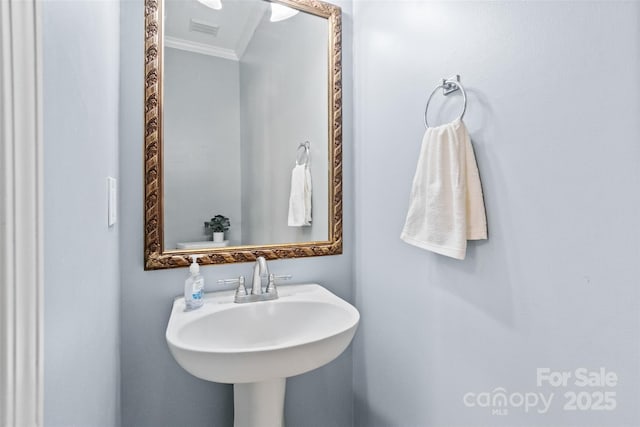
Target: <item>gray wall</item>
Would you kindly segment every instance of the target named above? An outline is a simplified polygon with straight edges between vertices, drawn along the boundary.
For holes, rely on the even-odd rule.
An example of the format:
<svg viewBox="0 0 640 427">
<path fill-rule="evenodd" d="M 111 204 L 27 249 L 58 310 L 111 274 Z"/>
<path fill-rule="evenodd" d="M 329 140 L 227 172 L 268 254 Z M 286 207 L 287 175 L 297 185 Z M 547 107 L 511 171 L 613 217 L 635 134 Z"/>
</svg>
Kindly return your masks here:
<svg viewBox="0 0 640 427">
<path fill-rule="evenodd" d="M 49 426 L 115 426 L 120 425 L 119 316 L 118 226 L 107 228 L 106 177 L 118 175 L 119 3 L 113 2 L 45 1 L 42 6 L 43 73 L 45 250 L 44 281 L 45 296 L 44 387 L 44 425 Z"/>
<path fill-rule="evenodd" d="M 175 243 L 210 240 L 212 235 L 206 233 L 202 224 L 218 213 L 229 217 L 232 225 L 226 235 L 232 245 L 241 243 L 241 204 L 238 195 L 241 191 L 240 152 L 239 63 L 235 61 L 171 48 L 166 48 L 164 58 L 165 81 L 163 97 L 164 119 L 164 192 L 165 248 L 172 249 L 177 247 Z"/>
<path fill-rule="evenodd" d="M 363 319 L 354 347 L 355 409 L 357 426 L 467 426 L 640 426 L 640 374 L 638 338 L 639 287 L 640 193 L 637 187 L 640 177 L 640 55 L 640 2 L 423 2 L 369 1 L 354 4 L 356 227 L 356 302 Z M 409 192 L 424 129 L 422 119 L 426 98 L 440 78 L 460 73 L 470 100 L 465 120 L 473 140 L 483 184 L 489 225 L 489 241 L 469 244 L 465 261 L 452 260 L 405 244 L 398 238 L 407 212 Z M 615 411 L 563 411 L 566 391 L 602 391 L 572 385 L 554 390 L 535 386 L 538 367 L 572 371 L 582 367 L 615 371 L 619 378 Z M 555 399 L 548 414 L 524 413 L 522 408 L 510 408 L 505 416 L 492 416 L 489 408 L 465 407 L 462 399 L 465 392 L 490 392 L 500 386 L 512 392 L 555 392 Z M 453 119 L 461 98 L 454 97 L 440 113 L 435 108 L 432 120 L 442 122 Z M 611 80 L 622 84 L 613 90 Z"/>
<path fill-rule="evenodd" d="M 164 335 L 173 297 L 181 293 L 188 269 L 179 269 L 144 272 L 143 267 L 143 160 L 142 155 L 143 133 L 143 1 L 138 0 L 121 3 L 120 173 L 121 177 L 121 223 L 120 256 L 122 297 L 121 304 L 122 422 L 123 426 L 224 426 L 232 423 L 232 386 L 206 382 L 191 376 L 179 367 L 168 351 Z M 344 207 L 345 255 L 271 262 L 273 273 L 292 273 L 296 282 L 318 282 L 347 300 L 352 299 L 353 225 L 352 157 L 351 106 L 351 46 L 350 3 L 344 3 L 344 63 L 345 183 Z M 287 390 L 286 419 L 289 426 L 350 426 L 352 422 L 352 373 L 351 352 L 347 351 L 343 356 L 319 370 L 289 380 Z M 208 290 L 220 289 L 215 283 L 216 279 L 250 274 L 250 264 L 202 267 Z"/>
<path fill-rule="evenodd" d="M 327 150 L 328 132 L 327 97 L 328 67 L 328 21 L 302 12 L 282 22 L 269 22 L 270 13 L 266 13 L 258 26 L 240 62 L 240 84 L 241 106 L 243 243 L 254 244 L 328 240 L 328 165 Z M 298 144 L 310 140 L 312 188 L 312 225 L 308 227 L 288 227 L 287 222 L 292 168 L 295 164 Z"/>
</svg>

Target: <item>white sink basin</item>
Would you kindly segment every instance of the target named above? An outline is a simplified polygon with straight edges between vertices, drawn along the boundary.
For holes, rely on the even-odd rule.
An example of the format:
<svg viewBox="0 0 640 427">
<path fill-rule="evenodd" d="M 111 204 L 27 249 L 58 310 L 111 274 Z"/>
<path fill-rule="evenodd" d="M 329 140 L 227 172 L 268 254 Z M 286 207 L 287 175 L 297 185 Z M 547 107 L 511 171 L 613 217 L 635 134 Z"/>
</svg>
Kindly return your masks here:
<svg viewBox="0 0 640 427">
<path fill-rule="evenodd" d="M 236 401 L 243 401 L 247 411 L 239 415 L 237 404 L 235 425 L 282 425 L 281 417 L 284 398 L 285 378 L 301 374 L 325 365 L 341 354 L 351 342 L 359 322 L 359 313 L 353 306 L 317 284 L 278 286 L 279 298 L 275 300 L 240 304 L 234 303 L 234 291 L 218 292 L 205 295 L 203 308 L 192 311 L 185 311 L 184 298 L 175 299 L 165 335 L 171 352 L 178 363 L 192 375 L 210 381 L 235 384 Z M 275 410 L 275 418 L 263 412 Z M 246 382 L 248 387 L 238 387 Z"/>
<path fill-rule="evenodd" d="M 210 381 L 225 383 L 257 382 L 273 378 L 284 378 L 304 373 L 317 368 L 331 361 L 341 354 L 351 341 L 359 321 L 359 312 L 352 306 L 317 284 L 278 286 L 279 299 L 270 301 L 239 304 L 233 303 L 234 291 L 206 294 L 204 307 L 194 311 L 184 311 L 184 298 L 175 299 L 166 334 L 170 350 L 177 361 L 183 368 L 195 376 Z"/>
</svg>

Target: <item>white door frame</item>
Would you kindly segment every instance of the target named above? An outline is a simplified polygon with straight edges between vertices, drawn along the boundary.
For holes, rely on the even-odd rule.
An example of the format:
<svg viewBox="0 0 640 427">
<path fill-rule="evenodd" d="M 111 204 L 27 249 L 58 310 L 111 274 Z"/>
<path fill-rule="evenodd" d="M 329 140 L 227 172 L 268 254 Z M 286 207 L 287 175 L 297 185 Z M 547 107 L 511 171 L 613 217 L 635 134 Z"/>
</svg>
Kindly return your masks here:
<svg viewBox="0 0 640 427">
<path fill-rule="evenodd" d="M 43 182 L 42 129 L 41 110 L 42 80 L 40 7 L 37 0 L 0 0 L 0 426 L 43 426 L 43 201 L 42 194 Z"/>
</svg>

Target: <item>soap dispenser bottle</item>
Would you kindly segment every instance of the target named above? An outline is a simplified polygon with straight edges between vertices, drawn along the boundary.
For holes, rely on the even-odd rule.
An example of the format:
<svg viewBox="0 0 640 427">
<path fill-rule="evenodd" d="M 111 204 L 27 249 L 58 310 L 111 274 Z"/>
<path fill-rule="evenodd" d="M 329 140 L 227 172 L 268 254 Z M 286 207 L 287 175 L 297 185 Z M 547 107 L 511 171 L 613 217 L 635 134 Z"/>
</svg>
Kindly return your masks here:
<svg viewBox="0 0 640 427">
<path fill-rule="evenodd" d="M 204 278 L 200 275 L 199 270 L 200 269 L 197 260 L 200 256 L 196 255 L 191 255 L 192 263 L 189 268 L 190 272 L 190 276 L 185 280 L 184 294 L 185 306 L 186 310 L 193 310 L 202 306 L 204 301 L 203 300 Z"/>
</svg>

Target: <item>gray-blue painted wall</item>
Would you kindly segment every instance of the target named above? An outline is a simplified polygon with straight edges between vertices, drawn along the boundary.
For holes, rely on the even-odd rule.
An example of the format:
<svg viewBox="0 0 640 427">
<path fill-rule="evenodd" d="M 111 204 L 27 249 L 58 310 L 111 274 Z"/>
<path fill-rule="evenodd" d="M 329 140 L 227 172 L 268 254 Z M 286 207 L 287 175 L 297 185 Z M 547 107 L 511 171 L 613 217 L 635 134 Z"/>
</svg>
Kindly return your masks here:
<svg viewBox="0 0 640 427">
<path fill-rule="evenodd" d="M 353 349 L 356 426 L 451 427 L 640 426 L 639 296 L 640 183 L 640 2 L 471 2 L 361 1 L 354 4 L 354 71 L 356 236 L 356 304 L 363 318 Z M 453 260 L 407 245 L 398 238 L 407 212 L 409 193 L 424 130 L 422 118 L 427 97 L 440 78 L 460 73 L 470 101 L 465 119 L 474 144 L 484 189 L 489 227 L 489 241 L 470 244 L 465 261 Z M 505 416 L 491 415 L 491 408 L 465 407 L 463 397 L 466 392 L 491 392 L 499 386 L 513 392 L 555 392 L 554 402 L 546 415 L 511 407 Z M 536 367 L 571 371 L 581 367 L 615 371 L 620 379 L 617 387 L 586 389 L 571 385 L 554 389 L 536 386 Z M 616 391 L 618 407 L 612 411 L 564 411 L 565 391 Z M 431 121 L 452 120 L 460 106 L 460 97 L 454 97 L 440 112 L 436 104 Z"/>
<path fill-rule="evenodd" d="M 119 319 L 120 291 L 118 261 L 118 226 L 107 228 L 106 176 L 118 177 L 119 2 L 44 1 L 42 5 L 44 154 L 44 292 L 44 424 L 48 427 L 89 426 L 117 426 L 120 422 Z"/>
<path fill-rule="evenodd" d="M 357 426 L 637 426 L 640 422 L 636 401 L 639 390 L 638 260 L 640 159 L 639 3 L 635 2 L 358 2 L 344 6 L 345 186 L 345 256 L 273 262 L 273 270 L 293 273 L 298 281 L 316 281 L 356 304 L 363 317 L 352 351 L 326 367 L 289 381 L 286 412 L 289 426 L 350 426 L 353 414 Z M 181 371 L 168 352 L 163 337 L 172 297 L 180 293 L 186 270 L 143 272 L 142 247 L 142 35 L 142 1 L 121 2 L 120 127 L 118 123 L 117 2 L 46 2 L 43 7 L 44 53 L 45 229 L 45 425 L 50 426 L 85 425 L 118 426 L 121 388 L 123 426 L 230 425 L 232 416 L 232 387 L 200 381 Z M 460 72 L 470 97 L 466 120 L 474 143 L 485 192 L 490 240 L 471 244 L 465 262 L 450 260 L 404 244 L 399 239 L 421 137 L 424 102 L 436 80 Z M 544 416 L 511 408 L 506 416 L 494 416 L 485 408 L 466 408 L 463 393 L 489 391 L 501 386 L 510 392 L 551 391 L 535 385 L 536 367 L 569 370 L 583 367 L 614 370 L 620 379 L 616 390 L 618 407 L 612 412 L 562 411 L 563 392 L 580 388 L 557 389 L 552 409 Z M 120 229 L 106 229 L 105 176 L 120 174 Z M 216 278 L 247 274 L 249 264 L 203 268 L 210 290 Z M 450 119 L 459 105 L 454 97 L 441 111 L 440 119 Z M 627 85 L 624 90 L 611 90 L 611 75 Z M 123 379 L 119 384 L 118 328 Z M 352 65 L 351 22 L 356 19 Z M 352 98 L 351 69 L 354 64 L 355 93 Z M 355 406 L 352 411 L 352 354 Z"/>
<path fill-rule="evenodd" d="M 143 149 L 143 1 L 124 1 L 121 6 L 120 163 L 121 191 L 121 218 L 120 261 L 122 294 L 121 307 L 122 425 L 134 427 L 190 426 L 226 426 L 232 424 L 232 386 L 205 382 L 190 375 L 180 368 L 169 353 L 164 336 L 173 297 L 181 293 L 188 269 L 143 271 Z M 346 300 L 352 301 L 353 227 L 352 149 L 351 78 L 351 22 L 350 3 L 341 3 L 344 8 L 343 58 L 344 110 L 344 204 L 345 254 L 337 256 L 277 261 L 271 264 L 272 272 L 293 274 L 295 282 L 318 282 Z M 285 416 L 289 426 L 352 426 L 352 369 L 351 352 L 347 351 L 340 358 L 319 370 L 288 380 Z M 216 279 L 250 274 L 251 264 L 203 267 L 202 271 L 207 283 L 207 290 L 217 290 Z"/>
<path fill-rule="evenodd" d="M 178 242 L 188 242 L 212 240 L 211 233 L 206 233 L 203 224 L 217 214 L 223 214 L 230 219 L 232 226 L 225 235 L 233 246 L 241 243 L 241 172 L 238 166 L 241 160 L 240 139 L 240 93 L 239 62 L 173 48 L 165 48 L 163 60 L 164 68 L 163 116 L 164 136 L 163 146 L 164 202 L 164 243 L 166 249 L 176 249 Z M 200 197 L 192 197 L 195 191 Z"/>
<path fill-rule="evenodd" d="M 326 95 L 328 76 L 328 23 L 326 19 L 301 12 L 287 20 L 271 23 L 267 12 L 261 19 L 240 60 L 240 94 L 241 130 L 243 243 L 248 244 L 317 241 L 327 240 L 328 229 L 328 183 L 328 99 Z M 309 140 L 310 170 L 313 191 L 312 200 L 312 225 L 308 227 L 290 227 L 287 223 L 292 169 L 296 160 L 298 144 Z"/>
</svg>

